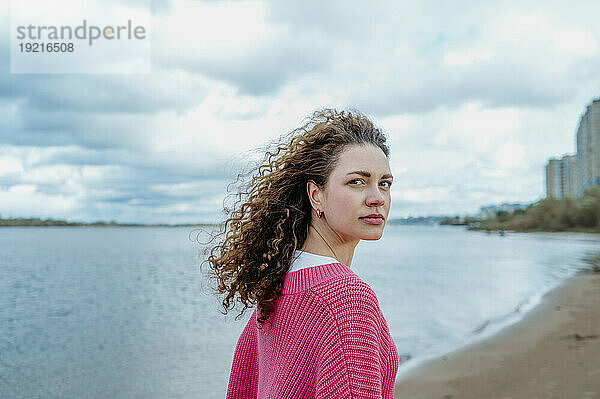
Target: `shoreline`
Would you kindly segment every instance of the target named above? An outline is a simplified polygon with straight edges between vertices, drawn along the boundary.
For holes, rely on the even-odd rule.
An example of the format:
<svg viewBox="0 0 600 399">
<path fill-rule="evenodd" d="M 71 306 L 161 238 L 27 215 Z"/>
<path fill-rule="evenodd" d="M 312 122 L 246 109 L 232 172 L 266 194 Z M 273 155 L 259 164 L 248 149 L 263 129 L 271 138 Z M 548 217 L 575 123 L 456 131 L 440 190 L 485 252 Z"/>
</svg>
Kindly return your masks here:
<svg viewBox="0 0 600 399">
<path fill-rule="evenodd" d="M 537 305 L 525 314 L 521 320 L 504 328 L 490 336 L 433 359 L 428 359 L 408 370 L 396 379 L 394 396 L 398 398 L 425 399 L 468 399 L 472 398 L 517 399 L 555 398 L 566 399 L 585 399 L 600 398 L 600 274 L 589 270 L 583 270 L 568 278 L 545 294 Z"/>
</svg>

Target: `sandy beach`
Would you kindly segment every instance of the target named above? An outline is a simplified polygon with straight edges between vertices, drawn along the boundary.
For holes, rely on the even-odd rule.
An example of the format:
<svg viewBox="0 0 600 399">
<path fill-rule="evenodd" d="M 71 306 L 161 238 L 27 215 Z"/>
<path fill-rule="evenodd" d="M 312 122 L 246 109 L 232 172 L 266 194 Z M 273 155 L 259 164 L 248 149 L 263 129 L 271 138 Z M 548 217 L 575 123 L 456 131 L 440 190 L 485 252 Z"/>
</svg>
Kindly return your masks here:
<svg viewBox="0 0 600 399">
<path fill-rule="evenodd" d="M 396 399 L 546 399 L 550 398 L 571 399 L 585 399 L 600 398 L 600 273 L 582 271 L 547 293 L 539 305 L 526 314 L 521 321 L 505 328 L 493 336 L 459 349 L 442 357 L 425 362 L 397 378 L 395 393 Z"/>
</svg>

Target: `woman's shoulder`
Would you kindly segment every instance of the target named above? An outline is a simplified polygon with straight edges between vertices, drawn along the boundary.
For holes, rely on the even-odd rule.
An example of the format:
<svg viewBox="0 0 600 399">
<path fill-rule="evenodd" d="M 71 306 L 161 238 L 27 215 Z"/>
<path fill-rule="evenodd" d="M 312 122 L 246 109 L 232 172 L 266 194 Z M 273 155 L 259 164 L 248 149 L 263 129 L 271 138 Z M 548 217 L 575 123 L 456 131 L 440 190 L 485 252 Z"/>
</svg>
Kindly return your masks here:
<svg viewBox="0 0 600 399">
<path fill-rule="evenodd" d="M 338 276 L 313 288 L 312 292 L 319 298 L 335 322 L 335 327 L 341 336 L 353 340 L 356 334 L 381 338 L 389 336 L 389 330 L 375 293 L 371 286 L 356 274 L 349 274 Z"/>
<path fill-rule="evenodd" d="M 319 297 L 330 306 L 339 311 L 344 309 L 363 308 L 378 309 L 379 305 L 377 297 L 370 285 L 354 273 L 349 273 L 336 276 L 313 287 L 311 291 Z"/>
</svg>

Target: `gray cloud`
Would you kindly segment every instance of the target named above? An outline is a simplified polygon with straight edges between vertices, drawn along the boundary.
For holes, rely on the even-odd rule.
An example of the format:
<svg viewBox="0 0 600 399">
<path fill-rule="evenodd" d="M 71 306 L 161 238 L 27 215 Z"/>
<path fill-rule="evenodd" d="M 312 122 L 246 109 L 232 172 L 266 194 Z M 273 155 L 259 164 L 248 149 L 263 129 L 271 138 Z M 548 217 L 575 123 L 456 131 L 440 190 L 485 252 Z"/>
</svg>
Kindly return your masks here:
<svg viewBox="0 0 600 399">
<path fill-rule="evenodd" d="M 317 0 L 309 0 L 297 2 L 270 0 L 268 4 L 268 20 L 273 23 L 289 25 L 296 32 L 305 32 L 316 31 L 321 32 L 321 40 L 333 42 L 335 40 L 358 40 L 362 42 L 369 40 L 369 36 L 376 30 L 377 26 L 388 20 L 390 8 L 398 7 L 407 8 L 406 4 L 396 4 L 392 6 L 380 1 L 356 0 L 347 1 L 341 6 L 336 2 L 325 2 Z"/>
<path fill-rule="evenodd" d="M 311 36 L 280 37 L 257 43 L 251 47 L 235 53 L 205 56 L 201 54 L 189 54 L 170 49 L 166 43 L 161 51 L 157 51 L 155 57 L 157 65 L 164 69 L 177 68 L 182 68 L 193 73 L 199 73 L 211 78 L 225 82 L 238 89 L 239 93 L 256 96 L 271 95 L 275 94 L 287 83 L 293 80 L 328 70 L 331 63 L 331 55 L 324 43 L 319 41 L 317 37 Z"/>
<path fill-rule="evenodd" d="M 573 98 L 577 85 L 566 76 L 542 76 L 536 68 L 524 68 L 507 64 L 501 65 L 494 63 L 493 65 L 437 71 L 429 76 L 416 76 L 412 79 L 408 78 L 393 82 L 386 81 L 352 93 L 348 101 L 352 104 L 381 116 L 385 116 L 403 113 L 418 113 L 430 111 L 442 106 L 453 109 L 472 101 L 481 102 L 483 106 L 491 108 L 509 106 L 546 107 L 565 102 Z"/>
<path fill-rule="evenodd" d="M 213 151 L 205 150 L 198 150 L 199 161 L 194 164 L 180 165 L 175 158 L 163 157 L 158 159 L 153 154 L 127 150 L 123 148 L 117 149 L 108 148 L 92 149 L 72 146 L 58 149 L 47 156 L 42 157 L 37 161 L 27 166 L 33 167 L 63 165 L 81 166 L 85 165 L 102 166 L 118 166 L 126 169 L 133 168 L 131 172 L 137 175 L 127 176 L 123 180 L 138 179 L 148 184 L 155 183 L 177 183 L 202 180 L 203 179 L 227 179 L 232 177 L 232 171 L 241 166 L 239 162 L 222 154 L 218 154 Z"/>
<path fill-rule="evenodd" d="M 232 170 L 239 168 L 230 161 L 223 162 L 213 161 L 203 167 L 193 168 L 179 168 L 174 165 L 170 165 L 123 150 L 111 151 L 70 148 L 56 151 L 50 156 L 42 156 L 39 161 L 25 165 L 23 172 L 14 172 L 0 176 L 0 185 L 7 189 L 16 184 L 35 184 L 37 193 L 53 196 L 77 196 L 77 203 L 70 213 L 73 217 L 88 220 L 102 219 L 107 220 L 120 216 L 122 221 L 135 221 L 136 215 L 143 214 L 152 221 L 167 221 L 173 223 L 175 219 L 169 219 L 171 214 L 189 218 L 180 221 L 197 221 L 200 213 L 205 217 L 204 221 L 213 220 L 227 192 L 227 184 L 233 180 Z M 46 173 L 36 171 L 57 165 L 69 166 L 73 173 L 59 177 L 53 177 L 51 183 L 45 180 Z M 160 209 L 176 206 L 182 204 L 188 204 L 191 210 L 185 211 L 170 210 L 167 214 L 161 214 Z M 90 167 L 94 168 L 95 172 L 90 171 Z M 88 168 L 87 174 L 82 170 Z M 206 212 L 206 208 L 210 208 L 210 212 Z"/>
<path fill-rule="evenodd" d="M 89 113 L 74 112 L 68 109 L 60 110 L 41 110 L 30 108 L 19 108 L 18 112 L 13 117 L 11 121 L 12 129 L 0 131 L 0 141 L 8 144 L 19 145 L 53 146 L 73 144 L 91 148 L 104 148 L 123 147 L 132 149 L 145 147 L 152 133 L 156 133 L 152 127 L 150 117 L 144 114 L 133 115 Z"/>
<path fill-rule="evenodd" d="M 60 110 L 103 114 L 110 113 L 154 113 L 162 111 L 176 110 L 181 112 L 201 102 L 208 92 L 207 88 L 191 79 L 177 79 L 167 73 L 157 71 L 157 73 L 124 75 L 76 74 L 63 75 L 59 74 L 20 74 L 0 73 L 0 97 L 18 100 L 22 109 L 47 110 L 51 111 Z M 5 71 L 8 65 L 2 64 L 0 68 Z"/>
</svg>

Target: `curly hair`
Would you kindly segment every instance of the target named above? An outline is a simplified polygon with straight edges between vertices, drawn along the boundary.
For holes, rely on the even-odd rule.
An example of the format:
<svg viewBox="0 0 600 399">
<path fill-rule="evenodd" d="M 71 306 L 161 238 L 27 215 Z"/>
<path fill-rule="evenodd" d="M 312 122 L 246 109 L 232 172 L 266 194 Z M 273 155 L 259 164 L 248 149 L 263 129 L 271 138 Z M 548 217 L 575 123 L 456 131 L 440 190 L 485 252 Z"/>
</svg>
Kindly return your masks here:
<svg viewBox="0 0 600 399">
<path fill-rule="evenodd" d="M 264 323 L 275 310 L 275 302 L 283 286 L 283 282 L 296 249 L 301 249 L 308 235 L 312 214 L 306 187 L 308 181 L 313 180 L 319 188 L 323 189 L 341 154 L 348 145 L 365 144 L 378 146 L 389 158 L 389 148 L 386 144 L 386 136 L 366 116 L 355 110 L 345 111 L 326 108 L 314 112 L 303 126 L 297 128 L 275 140 L 276 151 L 267 150 L 262 161 L 248 173 L 254 176 L 237 194 L 238 200 L 230 210 L 224 203 L 224 213 L 232 215 L 220 224 L 219 232 L 209 242 L 220 236 L 225 237 L 218 245 L 204 248 L 204 255 L 210 254 L 201 264 L 208 262 L 211 270 L 210 276 L 218 282 L 216 294 L 227 294 L 221 302 L 226 314 L 238 294 L 237 301 L 245 305 L 236 319 L 242 315 L 246 309 L 257 303 L 261 315 L 257 320 L 259 324 Z M 237 178 L 236 183 L 245 175 L 242 171 Z"/>
</svg>

